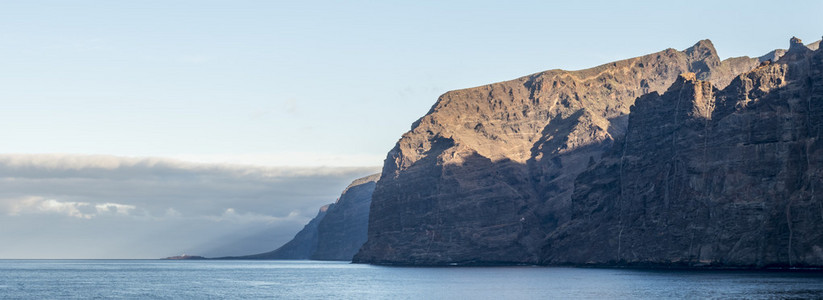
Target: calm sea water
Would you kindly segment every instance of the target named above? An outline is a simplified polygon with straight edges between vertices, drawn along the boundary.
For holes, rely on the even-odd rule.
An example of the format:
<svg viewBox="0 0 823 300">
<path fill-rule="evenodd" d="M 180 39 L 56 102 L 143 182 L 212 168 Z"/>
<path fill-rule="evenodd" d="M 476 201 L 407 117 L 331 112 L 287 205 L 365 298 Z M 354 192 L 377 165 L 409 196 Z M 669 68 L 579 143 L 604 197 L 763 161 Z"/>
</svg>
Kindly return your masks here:
<svg viewBox="0 0 823 300">
<path fill-rule="evenodd" d="M 333 262 L 301 261 L 174 261 L 152 260 L 0 260 L 0 299 L 127 298 L 151 299 L 257 298 L 380 299 L 545 299 L 595 298 L 599 299 L 732 298 L 763 299 L 786 298 L 823 298 L 823 273 L 742 272 L 732 271 L 661 271 L 540 267 L 471 267 L 425 268 L 385 267 Z"/>
</svg>

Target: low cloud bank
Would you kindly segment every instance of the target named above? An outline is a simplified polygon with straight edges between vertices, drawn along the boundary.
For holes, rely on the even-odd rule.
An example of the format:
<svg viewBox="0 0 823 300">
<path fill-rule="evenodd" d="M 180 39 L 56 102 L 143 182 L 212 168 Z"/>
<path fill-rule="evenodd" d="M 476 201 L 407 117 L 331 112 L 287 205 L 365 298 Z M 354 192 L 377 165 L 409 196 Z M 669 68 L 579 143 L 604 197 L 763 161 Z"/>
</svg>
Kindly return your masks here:
<svg viewBox="0 0 823 300">
<path fill-rule="evenodd" d="M 338 167 L 286 168 L 194 163 L 158 158 L 45 154 L 41 155 L 0 155 L 0 245 L 0 258 L 155 258 L 188 252 L 208 256 L 237 255 L 271 250 L 283 243 L 317 213 L 318 206 L 332 202 L 352 179 L 379 171 L 377 167 Z"/>
</svg>

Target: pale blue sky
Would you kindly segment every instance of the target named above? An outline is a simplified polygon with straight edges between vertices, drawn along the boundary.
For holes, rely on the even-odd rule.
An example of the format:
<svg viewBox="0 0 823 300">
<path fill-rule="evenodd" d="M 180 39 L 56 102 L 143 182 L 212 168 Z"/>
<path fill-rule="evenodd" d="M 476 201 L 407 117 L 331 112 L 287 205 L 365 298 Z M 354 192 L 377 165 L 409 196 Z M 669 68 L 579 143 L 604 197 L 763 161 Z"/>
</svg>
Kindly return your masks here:
<svg viewBox="0 0 823 300">
<path fill-rule="evenodd" d="M 579 69 L 668 48 L 683 49 L 704 38 L 712 38 L 721 56 L 759 55 L 776 48 L 785 48 L 793 34 L 811 43 L 823 34 L 823 1 L 812 1 L 783 5 L 770 1 L 636 1 L 405 1 L 0 1 L 0 140 L 4 141 L 0 153 L 71 153 L 211 159 L 246 157 L 244 161 L 280 165 L 380 165 L 385 154 L 417 118 L 424 115 L 442 92 L 506 80 L 552 68 Z"/>
</svg>

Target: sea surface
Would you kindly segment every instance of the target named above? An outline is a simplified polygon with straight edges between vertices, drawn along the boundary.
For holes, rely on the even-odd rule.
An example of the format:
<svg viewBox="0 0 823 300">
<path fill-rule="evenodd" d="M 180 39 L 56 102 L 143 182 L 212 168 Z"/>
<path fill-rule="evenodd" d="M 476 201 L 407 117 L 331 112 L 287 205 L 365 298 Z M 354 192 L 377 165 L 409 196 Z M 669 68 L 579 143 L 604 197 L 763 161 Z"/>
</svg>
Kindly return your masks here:
<svg viewBox="0 0 823 300">
<path fill-rule="evenodd" d="M 374 266 L 337 262 L 301 261 L 180 261 L 158 260 L 0 260 L 0 299 L 98 299 L 121 298 L 144 299 L 213 299 L 218 298 L 289 299 L 591 299 L 743 298 L 748 299 L 823 298 L 823 274 L 806 272 L 684 271 L 669 271 L 548 267 L 442 267 L 438 268 Z"/>
</svg>

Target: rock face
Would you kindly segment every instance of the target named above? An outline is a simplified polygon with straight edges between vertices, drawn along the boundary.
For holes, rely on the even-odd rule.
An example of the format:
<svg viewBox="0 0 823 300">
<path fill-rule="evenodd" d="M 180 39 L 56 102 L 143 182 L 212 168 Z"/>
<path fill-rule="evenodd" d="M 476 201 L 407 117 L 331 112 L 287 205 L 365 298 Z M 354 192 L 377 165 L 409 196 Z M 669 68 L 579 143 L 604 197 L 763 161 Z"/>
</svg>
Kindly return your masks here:
<svg viewBox="0 0 823 300">
<path fill-rule="evenodd" d="M 317 260 L 341 260 L 350 261 L 367 239 L 369 209 L 375 185 L 381 174 L 376 174 L 355 180 L 342 194 L 336 203 L 330 209 L 317 228 L 318 236 L 317 249 L 310 258 Z"/>
<path fill-rule="evenodd" d="M 260 254 L 238 257 L 244 259 L 303 259 L 326 260 L 350 260 L 367 239 L 367 225 L 372 193 L 380 174 L 374 174 L 354 181 L 343 191 L 339 199 L 333 204 L 329 204 L 321 207 L 318 215 L 307 224 L 293 239 L 274 251 Z"/>
<path fill-rule="evenodd" d="M 699 80 L 694 74 L 684 74 L 662 95 L 654 92 L 637 99 L 629 117 L 627 134 L 618 140 L 601 161 L 581 174 L 575 181 L 571 221 L 552 233 L 544 250 L 544 263 L 559 264 L 767 267 L 823 267 L 823 146 L 823 51 L 812 51 L 793 37 L 790 48 L 781 59 L 736 77 L 725 89 L 719 90 L 708 81 Z"/>
<path fill-rule="evenodd" d="M 769 60 L 774 62 L 780 59 L 784 55 L 786 54 L 787 50 L 783 49 L 776 49 L 764 55 L 757 58 L 762 62 Z M 813 51 L 818 49 L 821 40 L 819 40 L 806 45 L 807 50 L 808 49 Z M 802 49 L 803 48 L 797 47 L 802 41 L 794 36 L 790 41 L 790 48 L 793 46 L 798 49 Z"/>
<path fill-rule="evenodd" d="M 441 96 L 428 114 L 416 122 L 389 153 L 373 195 L 369 220 L 368 241 L 354 258 L 355 262 L 386 264 L 439 265 L 446 264 L 497 264 L 538 263 L 545 260 L 546 237 L 572 219 L 571 200 L 576 176 L 596 163 L 626 131 L 628 110 L 638 97 L 653 92 L 661 93 L 671 86 L 681 73 L 693 72 L 696 80 L 709 80 L 723 88 L 737 75 L 758 66 L 758 58 L 736 57 L 721 62 L 711 42 L 704 40 L 682 52 L 672 49 L 579 71 L 550 70 L 509 81 L 447 93 Z"/>
</svg>

